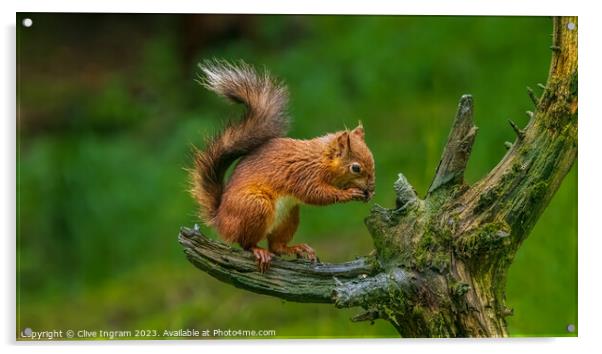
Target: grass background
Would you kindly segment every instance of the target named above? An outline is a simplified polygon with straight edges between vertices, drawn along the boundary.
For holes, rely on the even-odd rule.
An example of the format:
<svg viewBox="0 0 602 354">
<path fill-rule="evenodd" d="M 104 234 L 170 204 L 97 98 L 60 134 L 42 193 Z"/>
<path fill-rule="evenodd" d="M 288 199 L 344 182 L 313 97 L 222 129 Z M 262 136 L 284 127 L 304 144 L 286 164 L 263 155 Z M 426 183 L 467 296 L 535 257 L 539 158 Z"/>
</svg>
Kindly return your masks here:
<svg viewBox="0 0 602 354">
<path fill-rule="evenodd" d="M 476 123 L 480 128 L 465 178 L 470 184 L 486 174 L 505 153 L 504 142 L 514 140 L 507 118 L 526 125 L 525 110 L 533 109 L 524 88 L 546 80 L 550 54 L 551 18 L 535 17 L 288 16 L 19 14 L 17 24 L 25 17 L 33 18 L 32 28 L 17 27 L 18 83 L 18 266 L 17 329 L 98 329 L 113 330 L 194 328 L 205 329 L 275 329 L 278 336 L 299 338 L 346 337 L 389 337 L 398 335 L 387 322 L 351 323 L 349 319 L 359 309 L 337 310 L 331 305 L 296 304 L 236 289 L 201 273 L 187 262 L 176 239 L 179 226 L 197 223 L 196 206 L 188 194 L 185 168 L 191 165 L 190 144 L 202 145 L 202 136 L 215 132 L 228 117 L 236 117 L 241 111 L 199 87 L 194 81 L 197 61 L 209 58 L 240 59 L 268 69 L 287 82 L 291 93 L 292 137 L 307 138 L 350 127 L 362 119 L 376 162 L 377 184 L 374 202 L 388 207 L 394 203 L 392 184 L 401 171 L 423 196 L 436 168 L 461 94 L 474 95 Z M 516 257 L 508 276 L 507 301 L 516 314 L 508 319 L 511 336 L 567 336 L 567 324 L 577 324 L 577 177 L 575 165 Z M 359 202 L 320 208 L 304 207 L 295 241 L 310 243 L 324 262 L 344 261 L 372 251 L 372 241 L 362 221 L 371 206 Z"/>
</svg>

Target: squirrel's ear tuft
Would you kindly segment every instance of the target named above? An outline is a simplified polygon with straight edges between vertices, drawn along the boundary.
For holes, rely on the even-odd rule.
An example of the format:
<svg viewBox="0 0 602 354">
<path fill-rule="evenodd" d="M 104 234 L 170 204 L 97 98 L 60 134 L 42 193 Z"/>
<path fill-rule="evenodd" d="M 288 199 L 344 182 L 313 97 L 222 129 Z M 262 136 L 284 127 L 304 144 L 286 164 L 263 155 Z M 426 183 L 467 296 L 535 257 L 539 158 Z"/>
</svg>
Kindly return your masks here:
<svg viewBox="0 0 602 354">
<path fill-rule="evenodd" d="M 350 132 L 346 131 L 341 131 L 343 132 L 338 133 L 334 141 L 334 146 L 335 154 L 337 157 L 341 157 L 346 156 L 349 154 L 351 146 L 350 145 Z"/>
<path fill-rule="evenodd" d="M 364 139 L 365 135 L 365 131 L 360 121 L 358 125 L 358 126 L 351 131 L 353 132 L 351 132 L 353 135 L 362 139 Z"/>
</svg>

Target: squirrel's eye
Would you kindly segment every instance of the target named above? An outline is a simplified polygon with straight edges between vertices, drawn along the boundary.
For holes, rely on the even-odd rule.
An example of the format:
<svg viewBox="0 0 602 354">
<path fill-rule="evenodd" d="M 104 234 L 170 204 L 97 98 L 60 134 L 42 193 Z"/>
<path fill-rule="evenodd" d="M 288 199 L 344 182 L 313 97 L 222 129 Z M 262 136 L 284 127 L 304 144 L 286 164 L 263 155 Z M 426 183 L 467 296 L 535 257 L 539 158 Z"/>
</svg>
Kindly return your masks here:
<svg viewBox="0 0 602 354">
<path fill-rule="evenodd" d="M 356 173 L 354 174 L 359 174 L 361 171 L 361 166 L 357 163 L 352 163 L 350 167 L 351 172 Z"/>
</svg>

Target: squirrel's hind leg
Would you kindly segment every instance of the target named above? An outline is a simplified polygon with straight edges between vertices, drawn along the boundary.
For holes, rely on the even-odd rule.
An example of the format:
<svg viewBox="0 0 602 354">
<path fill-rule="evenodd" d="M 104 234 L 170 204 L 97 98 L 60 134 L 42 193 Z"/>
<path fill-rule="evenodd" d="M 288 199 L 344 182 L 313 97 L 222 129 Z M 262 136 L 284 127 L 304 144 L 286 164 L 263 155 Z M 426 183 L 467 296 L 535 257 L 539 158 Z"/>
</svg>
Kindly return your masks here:
<svg viewBox="0 0 602 354">
<path fill-rule="evenodd" d="M 252 252 L 257 260 L 258 266 L 258 270 L 263 273 L 268 270 L 273 254 L 265 248 L 258 247 L 258 243 L 266 237 L 268 220 L 273 218 L 273 204 L 268 197 L 254 195 L 239 199 L 232 203 L 228 198 L 223 202 L 219 209 L 215 224 L 218 232 L 225 240 L 238 243 L 245 250 Z"/>
<path fill-rule="evenodd" d="M 265 273 L 269 268 L 271 261 L 272 257 L 272 253 L 268 250 L 260 247 L 254 246 L 256 247 L 251 247 L 250 249 L 254 255 L 257 260 L 258 264 L 258 269 L 261 273 Z"/>
<path fill-rule="evenodd" d="M 290 246 L 287 245 L 292 239 L 299 223 L 299 206 L 295 206 L 290 210 L 289 214 L 283 222 L 267 236 L 268 240 L 269 250 L 275 254 L 280 255 L 295 255 L 300 258 L 305 258 L 313 261 L 317 261 L 315 252 L 308 244 L 301 244 Z"/>
</svg>

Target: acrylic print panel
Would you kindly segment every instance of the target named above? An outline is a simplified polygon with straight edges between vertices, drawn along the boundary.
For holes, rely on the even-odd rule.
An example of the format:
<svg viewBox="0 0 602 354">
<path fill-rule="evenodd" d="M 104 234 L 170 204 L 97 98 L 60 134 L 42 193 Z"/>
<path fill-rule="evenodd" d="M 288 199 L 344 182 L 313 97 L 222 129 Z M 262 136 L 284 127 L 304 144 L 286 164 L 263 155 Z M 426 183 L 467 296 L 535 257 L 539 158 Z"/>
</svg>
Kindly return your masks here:
<svg viewBox="0 0 602 354">
<path fill-rule="evenodd" d="M 18 195 L 17 340 L 47 340 L 349 338 L 465 336 L 577 336 L 577 212 L 576 137 L 577 107 L 576 18 L 508 17 L 181 15 L 18 13 L 17 18 Z M 292 228 L 297 206 L 300 211 L 298 228 L 288 245 L 309 244 L 319 262 L 276 253 L 312 254 L 307 248 L 284 248 L 282 225 Z M 250 104 L 246 129 L 241 128 L 242 105 L 230 105 L 198 82 L 202 82 Z M 207 160 L 209 137 L 218 136 L 229 119 L 238 134 L 214 143 L 213 160 Z M 288 106 L 276 87 L 252 70 L 267 72 L 288 88 Z M 196 64 L 215 59 L 210 76 Z M 282 120 L 293 117 L 285 141 Z M 226 187 L 210 173 L 226 173 Z M 262 273 L 254 254 L 265 258 Z M 195 168 L 199 152 L 204 162 Z"/>
</svg>

